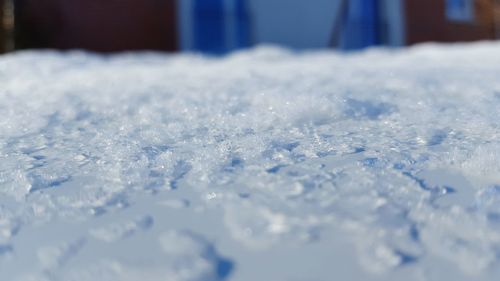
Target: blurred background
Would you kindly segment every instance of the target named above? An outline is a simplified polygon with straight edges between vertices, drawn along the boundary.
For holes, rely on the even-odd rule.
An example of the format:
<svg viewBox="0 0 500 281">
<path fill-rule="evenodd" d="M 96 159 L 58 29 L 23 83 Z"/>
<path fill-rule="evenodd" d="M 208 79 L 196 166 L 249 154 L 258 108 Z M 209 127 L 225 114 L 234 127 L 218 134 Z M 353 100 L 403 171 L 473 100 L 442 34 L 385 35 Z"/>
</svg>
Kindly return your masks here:
<svg viewBox="0 0 500 281">
<path fill-rule="evenodd" d="M 49 48 L 54 49 L 84 49 L 99 52 L 150 50 L 174 52 L 179 51 L 192 51 L 213 54 L 223 54 L 239 49 L 267 43 L 280 45 L 294 49 L 336 48 L 343 50 L 357 50 L 372 46 L 400 47 L 423 42 L 455 42 L 481 40 L 492 40 L 500 38 L 500 0 L 105 0 L 0 0 L 0 53 L 23 49 Z"/>
</svg>

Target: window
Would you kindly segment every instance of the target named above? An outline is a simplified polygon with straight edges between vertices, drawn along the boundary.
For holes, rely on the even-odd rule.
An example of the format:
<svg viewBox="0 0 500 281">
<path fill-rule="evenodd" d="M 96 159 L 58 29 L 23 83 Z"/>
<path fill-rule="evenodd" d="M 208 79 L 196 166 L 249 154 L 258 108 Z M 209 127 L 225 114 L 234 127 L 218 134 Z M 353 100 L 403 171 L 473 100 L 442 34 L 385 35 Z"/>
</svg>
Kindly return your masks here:
<svg viewBox="0 0 500 281">
<path fill-rule="evenodd" d="M 470 22 L 474 20 L 474 0 L 446 0 L 446 16 L 448 20 L 455 21 L 466 22 Z"/>
</svg>

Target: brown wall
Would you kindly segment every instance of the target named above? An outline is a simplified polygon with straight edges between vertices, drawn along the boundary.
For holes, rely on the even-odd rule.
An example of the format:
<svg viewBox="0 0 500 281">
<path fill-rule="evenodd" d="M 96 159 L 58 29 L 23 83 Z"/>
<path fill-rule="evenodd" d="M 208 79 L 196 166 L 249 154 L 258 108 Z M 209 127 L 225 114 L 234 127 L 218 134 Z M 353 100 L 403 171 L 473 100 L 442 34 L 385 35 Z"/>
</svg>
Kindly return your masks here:
<svg viewBox="0 0 500 281">
<path fill-rule="evenodd" d="M 172 51 L 177 49 L 176 14 L 175 0 L 43 0 L 16 0 L 16 48 L 52 48 L 63 49 L 78 48 L 104 52 L 147 49 L 152 50 Z"/>
<path fill-rule="evenodd" d="M 4 8 L 3 0 L 0 0 L 0 53 L 3 53 L 4 51 L 5 43 L 4 34 L 3 17 L 3 6 Z"/>
<path fill-rule="evenodd" d="M 440 0 L 405 0 L 405 7 L 406 31 L 406 40 L 407 44 L 412 44 L 429 41 L 440 41 L 443 37 L 444 31 L 443 24 L 444 2 Z"/>
<path fill-rule="evenodd" d="M 445 0 L 406 0 L 405 17 L 406 15 L 406 34 L 407 44 L 412 44 L 431 41 L 444 42 L 470 41 L 490 39 L 496 38 L 495 29 L 494 8 L 500 5 L 493 2 L 500 2 L 497 0 L 475 0 L 475 20 L 472 22 L 454 22 L 447 19 L 445 9 Z"/>
<path fill-rule="evenodd" d="M 500 39 L 500 0 L 495 0 L 494 12 L 495 30 L 495 37 L 498 39 Z"/>
</svg>

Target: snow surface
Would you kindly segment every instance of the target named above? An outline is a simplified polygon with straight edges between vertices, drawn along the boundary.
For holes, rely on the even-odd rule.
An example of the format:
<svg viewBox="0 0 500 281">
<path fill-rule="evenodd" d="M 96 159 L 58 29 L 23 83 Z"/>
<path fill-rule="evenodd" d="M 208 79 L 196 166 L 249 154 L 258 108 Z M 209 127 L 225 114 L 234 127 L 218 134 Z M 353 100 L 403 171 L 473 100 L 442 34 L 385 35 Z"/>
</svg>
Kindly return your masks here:
<svg viewBox="0 0 500 281">
<path fill-rule="evenodd" d="M 299 53 L 272 47 L 261 47 L 219 59 L 190 54 L 170 55 L 150 53 L 103 56 L 81 52 L 21 52 L 0 56 L 0 280 L 6 280 L 354 280 L 498 280 L 500 273 L 500 43 L 480 43 L 448 46 L 426 45 L 404 50 L 371 50 L 356 54 L 342 54 L 331 51 Z"/>
</svg>

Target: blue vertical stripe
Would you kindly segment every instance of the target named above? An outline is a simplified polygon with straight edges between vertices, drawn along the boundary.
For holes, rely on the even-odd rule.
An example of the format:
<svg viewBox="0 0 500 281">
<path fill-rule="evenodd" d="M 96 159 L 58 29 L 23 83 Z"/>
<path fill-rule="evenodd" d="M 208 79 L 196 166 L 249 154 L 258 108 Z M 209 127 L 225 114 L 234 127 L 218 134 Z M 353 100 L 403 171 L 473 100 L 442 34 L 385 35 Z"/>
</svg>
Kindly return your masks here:
<svg viewBox="0 0 500 281">
<path fill-rule="evenodd" d="M 381 22 L 380 13 L 379 9 L 380 5 L 379 0 L 350 0 L 348 7 L 348 15 L 344 22 L 343 35 L 343 47 L 347 49 L 359 49 L 380 44 L 381 40 L 380 28 Z"/>
<path fill-rule="evenodd" d="M 365 47 L 379 44 L 380 43 L 378 31 L 379 25 L 379 5 L 378 0 L 364 0 L 363 7 L 363 27 L 364 25 L 363 32 L 365 40 L 362 44 L 364 48 Z"/>
<path fill-rule="evenodd" d="M 226 51 L 225 44 L 226 46 L 225 37 L 225 27 L 224 0 L 195 0 L 193 10 L 193 33 L 194 39 L 193 41 L 194 49 L 200 51 L 209 53 L 220 54 Z"/>
<path fill-rule="evenodd" d="M 236 28 L 235 27 L 236 44 L 236 48 L 242 48 L 247 47 L 251 45 L 251 37 L 250 32 L 251 34 L 250 18 L 247 0 L 236 0 L 235 6 Z"/>
</svg>

